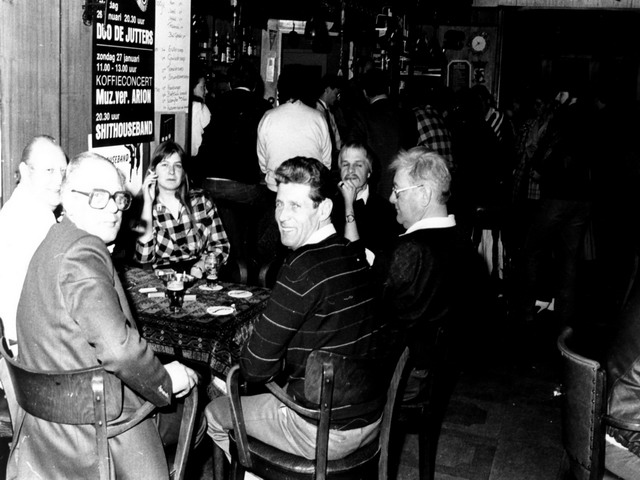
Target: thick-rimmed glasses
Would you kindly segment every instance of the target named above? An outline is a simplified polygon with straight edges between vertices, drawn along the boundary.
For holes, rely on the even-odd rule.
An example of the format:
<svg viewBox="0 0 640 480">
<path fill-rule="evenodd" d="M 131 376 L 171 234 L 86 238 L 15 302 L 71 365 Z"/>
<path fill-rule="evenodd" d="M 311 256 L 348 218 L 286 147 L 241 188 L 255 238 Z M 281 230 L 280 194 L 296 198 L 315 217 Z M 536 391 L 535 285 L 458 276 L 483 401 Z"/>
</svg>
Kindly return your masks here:
<svg viewBox="0 0 640 480">
<path fill-rule="evenodd" d="M 89 207 L 96 209 L 104 209 L 108 204 L 110 199 L 113 199 L 119 211 L 126 211 L 130 206 L 132 202 L 132 196 L 129 192 L 123 191 L 118 191 L 112 194 L 109 191 L 101 189 L 94 189 L 90 192 L 85 192 L 76 190 L 72 190 L 72 192 L 81 194 L 89 197 Z"/>
<path fill-rule="evenodd" d="M 399 194 L 405 191 L 417 188 L 424 186 L 424 184 L 419 184 L 421 185 L 415 185 L 398 189 L 397 187 L 393 187 L 392 190 L 392 194 L 397 198 L 399 198 Z"/>
</svg>

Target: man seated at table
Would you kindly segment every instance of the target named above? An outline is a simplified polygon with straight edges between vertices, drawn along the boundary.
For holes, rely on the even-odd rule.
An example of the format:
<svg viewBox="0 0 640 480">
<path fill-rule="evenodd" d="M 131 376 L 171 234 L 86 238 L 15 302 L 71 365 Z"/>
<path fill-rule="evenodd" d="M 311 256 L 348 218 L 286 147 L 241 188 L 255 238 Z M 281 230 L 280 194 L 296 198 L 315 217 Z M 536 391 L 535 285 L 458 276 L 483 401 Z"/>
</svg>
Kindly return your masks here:
<svg viewBox="0 0 640 480">
<path fill-rule="evenodd" d="M 390 167 L 395 172 L 390 200 L 397 212 L 397 220 L 407 231 L 398 238 L 390 255 L 377 257 L 373 267 L 382 284 L 382 300 L 392 328 L 410 349 L 410 359 L 413 369 L 407 383 L 404 396 L 405 401 L 416 398 L 425 388 L 438 337 L 448 328 L 456 328 L 460 308 L 469 307 L 469 284 L 475 276 L 477 263 L 470 248 L 459 235 L 454 216 L 449 214 L 447 208 L 451 178 L 446 161 L 439 155 L 422 146 L 398 153 Z M 479 291 L 483 285 L 475 285 Z M 472 308 L 480 308 L 475 303 Z M 462 341 L 459 335 L 456 342 Z"/>
<path fill-rule="evenodd" d="M 373 155 L 369 148 L 363 144 L 351 142 L 344 145 L 339 154 L 338 163 L 341 180 L 338 185 L 340 194 L 335 197 L 335 204 L 332 213 L 332 220 L 338 232 L 350 241 L 361 241 L 364 247 L 372 253 L 374 257 L 391 248 L 393 242 L 402 231 L 395 219 L 395 211 L 390 203 L 375 192 L 370 185 L 370 181 L 373 171 L 372 161 Z"/>
<path fill-rule="evenodd" d="M 60 204 L 60 188 L 67 165 L 66 155 L 52 137 L 41 135 L 33 138 L 24 149 L 19 167 L 20 182 L 0 212 L 0 289 L 2 296 L 0 303 L 0 315 L 4 328 L 4 336 L 13 344 L 16 339 L 16 310 L 29 263 L 35 251 L 46 235 L 50 228 L 56 221 L 54 211 Z"/>
<path fill-rule="evenodd" d="M 169 405 L 173 396 L 185 396 L 198 380 L 192 370 L 177 362 L 163 366 L 137 330 L 122 286 L 114 269 L 106 244 L 113 242 L 120 227 L 123 211 L 129 207 L 132 198 L 124 189 L 123 179 L 113 164 L 95 153 L 83 153 L 72 160 L 68 167 L 61 193 L 65 216 L 61 223 L 52 226 L 30 263 L 17 311 L 18 361 L 26 367 L 46 371 L 67 371 L 99 366 L 115 377 L 114 382 L 106 382 L 106 397 L 115 394 L 110 388 L 124 388 L 122 419 L 126 418 L 147 399 L 158 406 Z M 25 413 L 15 431 L 6 478 L 98 478 L 94 427 L 90 425 L 66 425 L 48 422 Z M 127 432 L 108 440 L 116 478 L 169 479 L 168 471 L 161 440 L 153 419 L 149 418 Z"/>
<path fill-rule="evenodd" d="M 278 224 L 282 244 L 292 250 L 281 269 L 265 311 L 255 324 L 251 335 L 241 352 L 240 365 L 243 377 L 250 382 L 267 382 L 284 373 L 288 393 L 304 402 L 304 381 L 306 360 L 311 350 L 323 348 L 341 354 L 375 356 L 379 352 L 374 300 L 368 267 L 361 249 L 337 234 L 331 222 L 332 194 L 330 171 L 317 160 L 303 157 L 296 157 L 284 162 L 276 171 L 277 190 L 275 218 Z M 268 393 L 242 397 L 243 414 L 248 435 L 284 451 L 311 459 L 315 457 L 316 427 L 294 413 L 272 395 Z M 330 431 L 328 459 L 343 458 L 376 438 L 379 430 L 381 412 L 373 411 L 349 418 Z M 208 433 L 225 452 L 229 452 L 228 430 L 233 427 L 228 397 L 220 397 L 207 406 Z M 334 387 L 339 391 L 346 386 L 338 384 Z"/>
</svg>

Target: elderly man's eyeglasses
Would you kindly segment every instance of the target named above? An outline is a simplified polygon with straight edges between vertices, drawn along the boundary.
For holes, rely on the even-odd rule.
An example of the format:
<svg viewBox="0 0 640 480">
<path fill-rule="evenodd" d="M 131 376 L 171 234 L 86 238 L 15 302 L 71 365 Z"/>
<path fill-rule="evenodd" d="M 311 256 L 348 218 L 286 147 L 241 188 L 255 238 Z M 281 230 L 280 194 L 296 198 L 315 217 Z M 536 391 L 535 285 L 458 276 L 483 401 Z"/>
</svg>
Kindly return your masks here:
<svg viewBox="0 0 640 480">
<path fill-rule="evenodd" d="M 417 188 L 424 186 L 424 184 L 419 184 L 421 185 L 415 185 L 398 189 L 397 187 L 393 187 L 392 192 L 393 195 L 397 198 L 399 198 L 399 194 L 405 191 Z"/>
<path fill-rule="evenodd" d="M 94 189 L 90 192 L 85 192 L 76 190 L 72 190 L 72 192 L 81 194 L 89 197 L 89 207 L 96 209 L 104 209 L 108 204 L 110 199 L 113 199 L 119 211 L 126 211 L 131 206 L 132 200 L 132 196 L 129 192 L 123 191 L 118 191 L 113 194 L 106 190 L 100 189 Z"/>
</svg>

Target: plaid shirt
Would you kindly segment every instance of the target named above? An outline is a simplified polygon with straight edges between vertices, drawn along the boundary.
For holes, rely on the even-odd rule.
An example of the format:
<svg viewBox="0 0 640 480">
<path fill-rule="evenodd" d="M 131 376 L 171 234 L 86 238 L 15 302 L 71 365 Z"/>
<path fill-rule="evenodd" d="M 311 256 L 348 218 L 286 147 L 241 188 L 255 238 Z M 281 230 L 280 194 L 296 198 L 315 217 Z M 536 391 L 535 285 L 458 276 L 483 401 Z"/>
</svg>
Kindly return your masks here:
<svg viewBox="0 0 640 480">
<path fill-rule="evenodd" d="M 153 262 L 154 265 L 171 263 L 200 258 L 210 246 L 214 249 L 219 264 L 225 263 L 229 255 L 230 245 L 217 211 L 212 202 L 201 193 L 190 195 L 192 211 L 191 218 L 185 206 L 181 205 L 178 219 L 174 219 L 171 213 L 162 203 L 156 202 L 153 208 L 153 230 L 154 234 L 151 240 L 145 243 L 137 242 L 136 247 L 136 259 L 141 263 Z"/>
<path fill-rule="evenodd" d="M 441 156 L 451 165 L 453 161 L 451 135 L 441 114 L 428 105 L 424 107 L 415 107 L 413 110 L 417 122 L 418 138 L 418 145 L 424 146 L 436 152 Z"/>
</svg>

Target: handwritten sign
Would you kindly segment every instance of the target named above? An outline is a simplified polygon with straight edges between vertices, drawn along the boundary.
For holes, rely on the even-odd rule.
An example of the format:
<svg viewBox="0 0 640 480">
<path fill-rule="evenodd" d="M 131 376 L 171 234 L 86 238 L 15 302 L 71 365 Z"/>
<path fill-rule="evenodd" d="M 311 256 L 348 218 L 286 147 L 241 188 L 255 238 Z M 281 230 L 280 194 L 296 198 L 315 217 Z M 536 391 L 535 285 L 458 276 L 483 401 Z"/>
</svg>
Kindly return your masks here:
<svg viewBox="0 0 640 480">
<path fill-rule="evenodd" d="M 157 0 L 156 5 L 157 12 L 156 17 L 157 24 L 162 26 L 162 33 L 157 36 L 155 45 L 156 53 L 155 75 L 156 83 L 156 110 L 162 112 L 188 112 L 190 94 L 189 90 L 190 34 L 191 2 L 182 0 Z"/>
<path fill-rule="evenodd" d="M 94 147 L 143 142 L 153 140 L 154 130 L 154 76 L 155 11 L 154 3 L 146 0 L 101 0 L 103 7 L 99 9 L 93 29 L 93 75 L 92 108 L 93 118 L 92 141 Z"/>
</svg>

